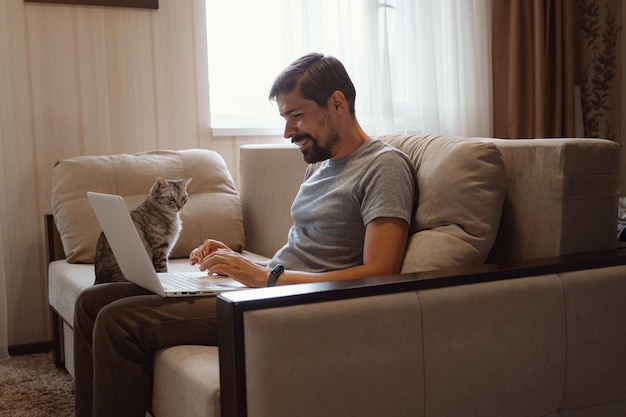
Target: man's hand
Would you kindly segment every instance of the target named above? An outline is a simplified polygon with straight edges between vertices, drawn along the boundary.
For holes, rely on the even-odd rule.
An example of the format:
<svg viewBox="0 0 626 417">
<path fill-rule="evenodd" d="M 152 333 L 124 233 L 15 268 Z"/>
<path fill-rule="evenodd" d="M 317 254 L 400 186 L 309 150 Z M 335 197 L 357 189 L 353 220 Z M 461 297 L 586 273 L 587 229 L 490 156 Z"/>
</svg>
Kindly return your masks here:
<svg viewBox="0 0 626 417">
<path fill-rule="evenodd" d="M 225 249 L 230 250 L 230 248 L 222 242 L 212 239 L 208 239 L 204 241 L 202 245 L 191 251 L 190 256 L 190 264 L 193 265 L 199 264 L 205 257 L 219 249 Z"/>
<path fill-rule="evenodd" d="M 266 286 L 270 270 L 265 266 L 247 259 L 240 254 L 228 248 L 221 247 L 214 250 L 205 256 L 200 263 L 200 271 L 207 271 L 209 275 L 223 275 L 228 276 L 240 282 L 249 287 L 261 287 Z"/>
<path fill-rule="evenodd" d="M 261 287 L 266 285 L 269 274 L 269 269 L 264 265 L 247 260 L 240 254 L 234 251 L 222 242 L 212 239 L 208 239 L 190 253 L 190 265 L 199 265 L 200 271 L 207 271 L 210 276 L 214 274 L 228 276 L 239 281 L 249 287 Z"/>
</svg>

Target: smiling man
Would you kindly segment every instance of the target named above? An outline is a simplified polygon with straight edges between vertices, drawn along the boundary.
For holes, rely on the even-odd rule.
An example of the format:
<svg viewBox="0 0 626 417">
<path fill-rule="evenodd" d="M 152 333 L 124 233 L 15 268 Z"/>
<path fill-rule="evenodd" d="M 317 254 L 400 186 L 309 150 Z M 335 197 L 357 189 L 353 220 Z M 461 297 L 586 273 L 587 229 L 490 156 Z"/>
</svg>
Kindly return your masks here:
<svg viewBox="0 0 626 417">
<path fill-rule="evenodd" d="M 357 149 L 368 137 L 357 122 L 355 114 L 355 89 L 343 65 L 336 58 L 315 54 L 309 54 L 294 62 L 277 77 L 270 92 L 270 99 L 277 101 L 279 112 L 285 120 L 285 129 L 284 136 L 300 147 L 305 161 L 309 163 L 314 163 L 330 159 L 340 159 Z M 311 134 L 325 128 L 326 132 L 318 132 L 317 140 Z M 342 137 L 337 129 L 342 129 Z"/>
<path fill-rule="evenodd" d="M 281 274 L 272 284 L 287 284 L 350 279 L 399 273 L 409 232 L 416 188 L 414 168 L 408 157 L 392 146 L 371 138 L 362 130 L 355 116 L 355 88 L 342 63 L 333 57 L 313 52 L 295 61 L 277 77 L 270 91 L 270 98 L 277 102 L 279 112 L 285 121 L 284 137 L 299 147 L 305 161 L 312 164 L 292 206 L 293 225 L 290 230 L 287 244 L 279 250 L 267 265 L 258 265 L 246 260 L 219 242 L 208 240 L 193 252 L 191 258 L 192 263 L 198 262 L 202 270 L 230 276 L 252 287 L 265 286 L 273 269 L 279 267 Z"/>
<path fill-rule="evenodd" d="M 266 265 L 247 260 L 220 241 L 208 240 L 190 253 L 190 262 L 205 271 L 229 276 L 251 287 L 339 280 L 394 274 L 400 272 L 414 208 L 416 191 L 415 171 L 409 159 L 395 148 L 367 136 L 357 122 L 354 109 L 355 89 L 341 62 L 332 57 L 319 54 L 309 54 L 297 60 L 278 76 L 270 92 L 285 120 L 285 137 L 299 146 L 305 160 L 310 163 L 306 178 L 292 205 L 293 224 L 286 243 Z M 184 344 L 215 345 L 217 340 L 216 297 L 197 297 L 193 299 L 161 298 L 128 281 L 91 286 L 80 294 L 76 304 L 74 335 L 76 416 L 144 416 L 150 400 L 152 362 L 154 353 L 164 347 Z"/>
</svg>

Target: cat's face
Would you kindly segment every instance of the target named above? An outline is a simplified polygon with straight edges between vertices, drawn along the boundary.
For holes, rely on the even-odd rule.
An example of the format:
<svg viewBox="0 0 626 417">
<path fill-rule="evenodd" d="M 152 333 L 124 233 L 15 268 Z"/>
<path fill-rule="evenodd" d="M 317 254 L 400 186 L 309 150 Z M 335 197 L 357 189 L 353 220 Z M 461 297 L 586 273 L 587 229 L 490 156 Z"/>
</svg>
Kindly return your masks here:
<svg viewBox="0 0 626 417">
<path fill-rule="evenodd" d="M 178 212 L 186 205 L 188 198 L 188 184 L 191 182 L 192 178 L 176 180 L 167 180 L 159 176 L 150 191 L 151 197 L 160 205 L 173 212 Z"/>
</svg>

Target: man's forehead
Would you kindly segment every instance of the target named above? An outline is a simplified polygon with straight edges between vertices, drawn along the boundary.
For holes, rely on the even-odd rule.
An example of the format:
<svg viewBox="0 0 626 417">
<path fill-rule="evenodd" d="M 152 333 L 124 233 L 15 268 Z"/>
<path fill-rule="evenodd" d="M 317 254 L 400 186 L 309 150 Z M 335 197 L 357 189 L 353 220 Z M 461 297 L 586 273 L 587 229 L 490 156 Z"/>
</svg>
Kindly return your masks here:
<svg viewBox="0 0 626 417">
<path fill-rule="evenodd" d="M 302 97 L 297 89 L 295 89 L 287 93 L 281 93 L 276 96 L 276 100 L 280 114 L 284 116 L 294 112 L 294 111 L 304 109 L 316 104 L 313 100 L 306 99 Z"/>
</svg>

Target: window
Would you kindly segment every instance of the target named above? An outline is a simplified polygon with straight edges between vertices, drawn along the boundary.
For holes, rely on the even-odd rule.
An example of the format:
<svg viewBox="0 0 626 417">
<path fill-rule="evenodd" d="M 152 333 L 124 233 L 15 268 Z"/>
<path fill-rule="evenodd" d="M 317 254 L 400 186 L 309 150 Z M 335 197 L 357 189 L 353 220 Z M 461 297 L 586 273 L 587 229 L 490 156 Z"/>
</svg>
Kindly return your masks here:
<svg viewBox="0 0 626 417">
<path fill-rule="evenodd" d="M 436 133 L 475 136 L 491 136 L 491 67 L 490 50 L 491 0 L 221 0 L 207 0 L 208 56 L 212 128 L 217 129 L 251 129 L 252 134 L 272 133 L 282 134 L 282 120 L 278 115 L 275 103 L 269 101 L 267 96 L 275 76 L 294 59 L 309 52 L 315 51 L 335 56 L 343 62 L 357 89 L 356 114 L 363 128 L 371 135 L 396 132 L 407 133 Z"/>
</svg>

